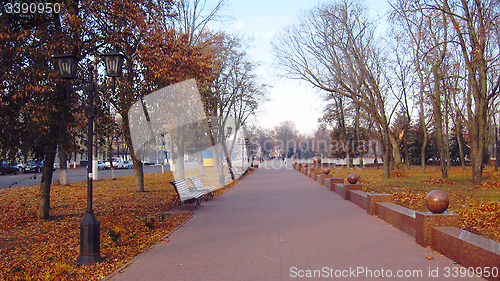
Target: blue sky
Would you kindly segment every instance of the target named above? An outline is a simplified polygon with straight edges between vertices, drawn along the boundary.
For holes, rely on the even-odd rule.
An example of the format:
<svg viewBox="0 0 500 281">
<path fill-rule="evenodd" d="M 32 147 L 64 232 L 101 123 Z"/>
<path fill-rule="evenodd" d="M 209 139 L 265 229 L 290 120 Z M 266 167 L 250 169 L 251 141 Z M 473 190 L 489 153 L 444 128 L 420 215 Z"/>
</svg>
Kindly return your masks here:
<svg viewBox="0 0 500 281">
<path fill-rule="evenodd" d="M 283 79 L 278 77 L 273 58 L 271 42 L 275 34 L 284 27 L 297 22 L 298 16 L 301 12 L 312 9 L 320 4 L 328 1 L 311 0 L 307 1 L 301 0 L 255 0 L 251 1 L 241 0 L 229 0 L 227 6 L 220 14 L 234 18 L 229 22 L 224 22 L 222 29 L 227 32 L 239 34 L 252 39 L 248 53 L 255 61 L 261 63 L 257 73 L 261 77 L 261 82 L 273 86 L 269 90 L 269 101 L 263 105 L 254 122 L 261 127 L 272 128 L 284 121 L 293 121 L 301 133 L 310 135 L 317 127 L 317 120 L 322 116 L 322 112 L 326 104 L 320 92 L 314 89 L 306 82 Z M 372 11 L 373 15 L 382 14 L 390 8 L 385 0 L 364 1 Z"/>
</svg>

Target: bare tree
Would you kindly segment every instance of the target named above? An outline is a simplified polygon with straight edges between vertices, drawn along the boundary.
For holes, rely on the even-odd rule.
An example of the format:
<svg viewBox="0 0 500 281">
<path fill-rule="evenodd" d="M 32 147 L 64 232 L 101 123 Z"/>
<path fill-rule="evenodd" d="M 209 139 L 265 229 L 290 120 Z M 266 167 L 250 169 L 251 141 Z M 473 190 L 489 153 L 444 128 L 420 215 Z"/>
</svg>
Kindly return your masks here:
<svg viewBox="0 0 500 281">
<path fill-rule="evenodd" d="M 265 101 L 267 86 L 259 83 L 258 77 L 256 76 L 255 71 L 258 65 L 252 61 L 247 55 L 245 51 L 246 47 L 242 39 L 224 34 L 218 34 L 218 38 L 211 48 L 218 62 L 215 72 L 215 78 L 213 83 L 209 90 L 211 93 L 211 97 L 208 107 L 209 114 L 214 117 L 214 128 L 218 128 L 215 133 L 218 143 L 222 143 L 221 147 L 225 155 L 228 166 L 232 167 L 230 156 L 234 147 L 237 135 L 236 132 L 240 130 L 250 116 L 256 113 L 260 104 Z M 226 143 L 226 139 L 230 133 L 227 131 L 230 126 L 233 131 L 233 138 L 228 149 Z"/>
<path fill-rule="evenodd" d="M 394 36 L 400 43 L 410 46 L 414 66 L 413 70 L 419 78 L 420 88 L 419 98 L 420 112 L 420 121 L 424 130 L 424 144 L 421 151 L 422 168 L 425 172 L 425 147 L 427 139 L 424 104 L 426 97 L 432 109 L 433 118 L 436 131 L 440 163 L 443 178 L 448 178 L 449 154 L 447 129 L 443 134 L 443 127 L 448 128 L 447 118 L 449 110 L 448 90 L 445 85 L 449 76 L 447 60 L 451 55 L 448 47 L 450 39 L 448 33 L 449 21 L 443 12 L 430 9 L 426 9 L 427 5 L 418 1 L 405 1 L 399 0 L 394 2 L 391 15 Z"/>
<path fill-rule="evenodd" d="M 472 169 L 472 178 L 474 183 L 480 183 L 482 179 L 483 164 L 487 145 L 488 133 L 488 111 L 499 92 L 500 82 L 500 76 L 498 76 L 498 57 L 499 53 L 498 36 L 498 19 L 500 12 L 498 1 L 488 0 L 478 0 L 472 1 L 464 0 L 451 2 L 447 0 L 437 1 L 433 7 L 444 11 L 452 22 L 456 36 L 456 43 L 462 52 L 462 57 L 467 69 L 467 80 L 470 91 L 467 95 L 467 114 L 468 118 L 467 123 L 470 138 Z M 497 74 L 495 78 L 488 76 L 492 72 Z M 490 85 L 489 80 L 495 82 Z"/>
<path fill-rule="evenodd" d="M 274 127 L 275 135 L 275 148 L 279 150 L 280 154 L 285 157 L 289 157 L 290 150 L 295 151 L 296 147 L 296 141 L 298 137 L 299 133 L 294 122 L 290 121 L 285 121 Z"/>
<path fill-rule="evenodd" d="M 204 34 L 208 32 L 207 28 L 208 22 L 219 20 L 221 17 L 220 12 L 226 4 L 228 0 L 219 0 L 213 5 L 209 5 L 208 0 L 180 0 L 175 2 L 175 7 L 177 14 L 172 21 L 175 27 L 180 30 L 184 34 L 188 34 L 189 38 L 188 41 L 190 45 L 197 45 L 202 39 Z M 208 42 L 205 40 L 204 44 Z"/>
<path fill-rule="evenodd" d="M 310 12 L 302 16 L 300 24 L 285 29 L 273 44 L 277 59 L 288 78 L 304 80 L 319 88 L 328 92 L 347 97 L 357 104 L 375 120 L 382 130 L 382 139 L 385 144 L 391 146 L 396 167 L 401 165 L 401 156 L 395 135 L 390 128 L 390 120 L 395 107 L 388 98 L 386 85 L 391 82 L 385 79 L 384 72 L 388 70 L 385 64 L 386 59 L 381 48 L 377 47 L 377 39 L 375 35 L 376 24 L 368 17 L 366 8 L 357 1 L 343 0 L 328 4 L 321 5 Z M 389 169 L 390 149 L 384 149 L 384 175 L 386 179 L 390 177 Z"/>
</svg>

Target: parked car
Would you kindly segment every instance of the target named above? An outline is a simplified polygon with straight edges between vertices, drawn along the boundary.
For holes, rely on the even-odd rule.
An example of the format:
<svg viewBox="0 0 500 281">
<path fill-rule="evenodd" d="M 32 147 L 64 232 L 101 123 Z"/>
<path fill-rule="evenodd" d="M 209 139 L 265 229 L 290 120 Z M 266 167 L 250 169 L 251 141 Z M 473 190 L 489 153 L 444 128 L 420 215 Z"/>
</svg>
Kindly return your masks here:
<svg viewBox="0 0 500 281">
<path fill-rule="evenodd" d="M 97 166 L 98 166 L 98 170 L 104 170 L 106 169 L 106 165 L 103 161 L 99 160 Z"/>
<path fill-rule="evenodd" d="M 17 167 L 13 166 L 11 166 L 9 162 L 5 161 L 3 161 L 1 166 L 0 167 L 0 175 L 4 175 L 10 173 L 12 173 L 16 175 L 19 171 L 19 170 Z"/>
<path fill-rule="evenodd" d="M 120 158 L 112 158 L 113 166 L 115 169 L 119 169 L 124 168 L 125 164 L 124 165 L 124 160 Z M 109 161 L 108 160 L 105 164 L 107 169 L 110 169 L 111 167 L 111 165 Z"/>
<path fill-rule="evenodd" d="M 19 163 L 16 165 L 19 170 L 19 171 L 23 171 L 24 169 L 27 165 L 26 163 Z"/>
<path fill-rule="evenodd" d="M 43 167 L 43 161 L 39 162 L 35 161 L 29 161 L 26 165 L 23 170 L 23 172 L 27 173 L 30 172 L 38 173 L 42 171 Z"/>
<path fill-rule="evenodd" d="M 39 161 L 41 162 L 35 161 L 30 161 L 24 166 L 25 167 L 21 170 L 25 173 L 31 172 L 38 173 L 42 172 L 44 165 L 44 161 Z M 59 163 L 54 163 L 53 170 L 54 171 L 59 168 Z"/>
<path fill-rule="evenodd" d="M 124 161 L 124 168 L 127 169 L 133 169 L 133 162 L 131 161 Z"/>
</svg>

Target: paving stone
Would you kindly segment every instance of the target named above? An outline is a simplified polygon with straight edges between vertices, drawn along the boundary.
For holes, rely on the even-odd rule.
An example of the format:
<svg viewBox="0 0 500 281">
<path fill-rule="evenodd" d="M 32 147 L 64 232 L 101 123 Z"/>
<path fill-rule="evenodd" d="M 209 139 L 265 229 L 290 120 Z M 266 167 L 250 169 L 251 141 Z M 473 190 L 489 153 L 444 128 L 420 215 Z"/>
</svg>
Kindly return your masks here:
<svg viewBox="0 0 500 281">
<path fill-rule="evenodd" d="M 138 256 L 124 269 L 111 275 L 107 280 L 288 280 L 292 279 L 307 280 L 312 278 L 291 278 L 300 270 L 321 273 L 350 273 L 349 269 L 378 270 L 391 270 L 394 276 L 400 270 L 421 270 L 423 278 L 405 278 L 409 280 L 443 280 L 445 268 L 458 267 L 453 261 L 415 243 L 413 238 L 381 220 L 368 214 L 365 210 L 324 188 L 317 182 L 290 168 L 272 169 L 272 162 L 265 162 L 252 174 L 246 177 L 225 194 L 202 204 L 196 208 L 194 217 L 170 235 L 168 243 L 160 243 Z M 343 280 L 375 280 L 375 278 L 360 273 L 354 279 L 352 274 Z M 439 269 L 440 278 L 429 278 L 429 269 Z M 471 278 L 460 278 L 460 280 L 480 280 Z M 427 256 L 434 256 L 428 261 Z"/>
</svg>

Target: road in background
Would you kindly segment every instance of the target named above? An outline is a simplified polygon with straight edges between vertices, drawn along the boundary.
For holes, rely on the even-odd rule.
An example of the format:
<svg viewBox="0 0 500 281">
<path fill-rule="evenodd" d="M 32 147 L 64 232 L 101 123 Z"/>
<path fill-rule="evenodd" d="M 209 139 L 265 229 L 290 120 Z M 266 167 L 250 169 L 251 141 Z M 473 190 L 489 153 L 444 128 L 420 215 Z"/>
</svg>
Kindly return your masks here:
<svg viewBox="0 0 500 281">
<path fill-rule="evenodd" d="M 41 181 L 41 173 L 20 173 L 16 175 L 10 174 L 0 176 L 0 189 L 12 187 L 40 185 Z M 87 169 L 83 168 L 79 168 L 75 169 L 71 169 L 67 170 L 67 177 L 69 182 L 74 182 L 85 181 L 87 178 Z M 162 169 L 161 165 L 145 165 L 143 168 L 144 173 L 161 173 Z M 115 169 L 115 177 L 130 175 L 133 175 L 133 169 Z M 111 170 L 101 170 L 97 173 L 99 179 L 111 177 Z M 186 169 L 190 169 L 198 167 L 198 163 L 196 162 L 188 162 L 184 164 Z M 56 170 L 53 175 L 53 182 L 60 179 L 59 170 Z M 165 165 L 165 171 L 170 171 L 169 165 Z"/>
</svg>

